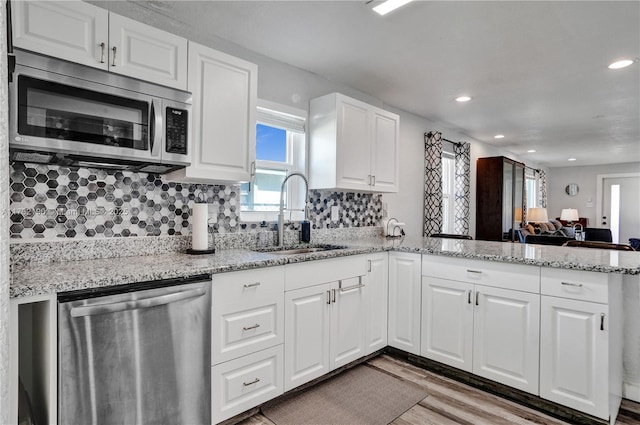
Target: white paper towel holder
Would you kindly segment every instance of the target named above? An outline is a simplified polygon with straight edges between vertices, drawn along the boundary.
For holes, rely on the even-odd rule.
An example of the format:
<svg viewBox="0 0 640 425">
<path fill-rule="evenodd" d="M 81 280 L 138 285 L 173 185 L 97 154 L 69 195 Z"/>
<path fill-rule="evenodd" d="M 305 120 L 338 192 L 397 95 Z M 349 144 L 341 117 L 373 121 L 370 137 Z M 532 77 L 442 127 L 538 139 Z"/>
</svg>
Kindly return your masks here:
<svg viewBox="0 0 640 425">
<path fill-rule="evenodd" d="M 211 254 L 215 253 L 215 248 L 209 249 L 196 249 L 190 248 L 186 250 L 186 254 L 194 255 L 198 255 Z M 195 201 L 196 204 L 207 204 L 206 199 L 203 193 L 200 193 Z M 208 225 L 209 219 L 205 218 L 207 232 L 206 236 L 208 240 Z M 192 243 L 193 245 L 193 238 Z M 192 230 L 193 233 L 193 228 Z M 192 226 L 193 227 L 193 223 Z"/>
</svg>

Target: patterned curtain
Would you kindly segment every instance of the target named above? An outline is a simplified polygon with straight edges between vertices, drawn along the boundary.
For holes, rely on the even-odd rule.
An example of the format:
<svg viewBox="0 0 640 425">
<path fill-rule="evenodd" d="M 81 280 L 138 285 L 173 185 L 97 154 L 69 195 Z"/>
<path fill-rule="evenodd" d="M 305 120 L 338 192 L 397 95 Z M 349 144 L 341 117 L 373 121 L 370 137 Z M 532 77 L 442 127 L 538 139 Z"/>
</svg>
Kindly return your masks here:
<svg viewBox="0 0 640 425">
<path fill-rule="evenodd" d="M 545 208 L 547 207 L 547 193 L 546 174 L 544 170 L 539 170 L 539 175 L 538 179 L 539 183 L 538 187 L 539 189 L 539 201 L 540 207 Z"/>
<path fill-rule="evenodd" d="M 440 132 L 430 132 L 424 134 L 425 148 L 425 175 L 424 198 L 424 217 L 423 236 L 429 236 L 434 233 L 440 233 L 442 228 L 443 215 L 442 208 L 442 144 Z"/>
<path fill-rule="evenodd" d="M 455 183 L 454 214 L 454 229 L 456 234 L 469 234 L 470 196 L 470 144 L 465 142 L 453 145 L 455 160 Z"/>
</svg>

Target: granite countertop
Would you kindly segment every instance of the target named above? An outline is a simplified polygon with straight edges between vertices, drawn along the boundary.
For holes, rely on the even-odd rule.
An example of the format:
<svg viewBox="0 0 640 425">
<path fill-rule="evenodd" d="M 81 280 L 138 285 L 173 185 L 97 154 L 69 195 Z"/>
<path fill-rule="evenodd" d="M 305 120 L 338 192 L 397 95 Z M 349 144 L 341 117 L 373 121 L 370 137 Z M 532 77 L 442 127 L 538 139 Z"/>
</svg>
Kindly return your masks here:
<svg viewBox="0 0 640 425">
<path fill-rule="evenodd" d="M 580 248 L 571 248 L 541 245 L 432 238 L 406 237 L 401 239 L 386 239 L 382 238 L 344 241 L 339 244 L 346 248 L 306 254 L 280 255 L 243 249 L 220 250 L 214 254 L 197 256 L 180 253 L 56 262 L 23 264 L 14 266 L 11 273 L 10 298 L 22 297 L 154 280 L 175 278 L 282 265 L 291 263 L 384 251 L 410 252 L 550 267 L 600 272 L 610 272 L 636 275 L 640 274 L 640 253 Z"/>
</svg>

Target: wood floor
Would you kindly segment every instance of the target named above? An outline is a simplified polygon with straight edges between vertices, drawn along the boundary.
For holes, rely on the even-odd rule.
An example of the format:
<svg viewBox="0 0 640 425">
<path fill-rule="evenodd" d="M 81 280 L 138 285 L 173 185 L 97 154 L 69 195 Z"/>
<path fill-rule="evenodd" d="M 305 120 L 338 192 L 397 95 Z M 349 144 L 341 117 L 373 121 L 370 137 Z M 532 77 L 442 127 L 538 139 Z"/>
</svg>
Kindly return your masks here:
<svg viewBox="0 0 640 425">
<path fill-rule="evenodd" d="M 550 425 L 573 425 L 521 405 L 433 373 L 387 355 L 382 355 L 369 360 L 367 364 L 396 377 L 424 386 L 430 392 L 428 396 L 393 422 L 393 425 L 504 425 L 510 424 L 527 425 L 539 424 Z M 616 425 L 640 424 L 640 404 L 624 401 L 622 410 L 617 419 Z M 257 414 L 239 423 L 243 425 L 275 425 L 262 414 Z"/>
</svg>

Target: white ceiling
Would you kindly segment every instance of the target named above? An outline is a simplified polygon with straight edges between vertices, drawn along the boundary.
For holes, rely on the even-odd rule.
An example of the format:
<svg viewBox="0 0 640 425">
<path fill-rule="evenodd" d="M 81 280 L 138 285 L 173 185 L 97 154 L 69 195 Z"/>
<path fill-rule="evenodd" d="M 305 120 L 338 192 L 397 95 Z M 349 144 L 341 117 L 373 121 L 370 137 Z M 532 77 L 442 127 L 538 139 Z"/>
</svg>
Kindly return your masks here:
<svg viewBox="0 0 640 425">
<path fill-rule="evenodd" d="M 234 1 L 178 2 L 152 0 L 135 2 L 171 15 L 172 18 L 270 57 L 347 85 L 380 99 L 385 103 L 441 123 L 475 140 L 490 143 L 547 167 L 640 161 L 640 29 L 640 1 L 469 1 L 416 1 L 384 17 L 376 15 L 366 1 Z M 622 58 L 634 59 L 636 63 L 624 69 L 608 70 L 608 64 Z M 460 94 L 472 95 L 472 101 L 463 104 L 453 101 Z M 507 137 L 499 141 L 492 138 L 499 132 Z M 578 161 L 567 162 L 571 156 Z"/>
</svg>

